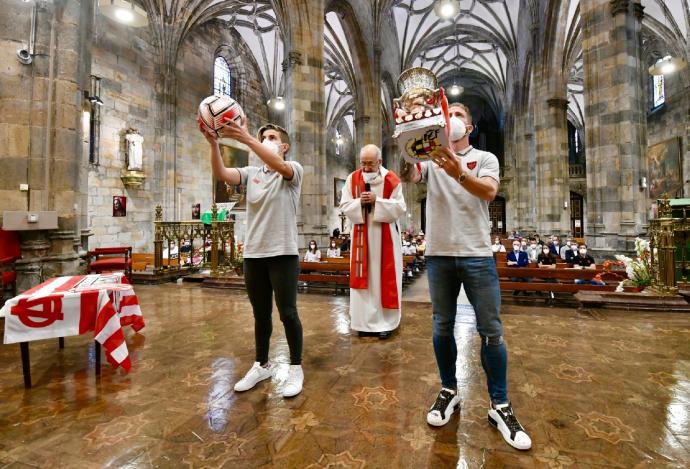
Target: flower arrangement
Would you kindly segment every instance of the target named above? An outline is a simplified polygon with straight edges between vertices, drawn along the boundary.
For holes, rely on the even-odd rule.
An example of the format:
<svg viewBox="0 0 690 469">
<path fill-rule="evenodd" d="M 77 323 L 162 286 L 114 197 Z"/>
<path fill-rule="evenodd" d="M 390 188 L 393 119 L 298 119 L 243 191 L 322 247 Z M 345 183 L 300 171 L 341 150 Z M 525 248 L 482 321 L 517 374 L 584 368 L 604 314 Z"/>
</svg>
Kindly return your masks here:
<svg viewBox="0 0 690 469">
<path fill-rule="evenodd" d="M 637 256 L 635 259 L 622 255 L 615 255 L 616 259 L 624 264 L 628 278 L 619 284 L 617 291 L 622 291 L 625 285 L 630 285 L 641 288 L 651 285 L 651 254 L 649 241 L 640 238 L 636 238 L 635 243 L 635 249 Z"/>
</svg>

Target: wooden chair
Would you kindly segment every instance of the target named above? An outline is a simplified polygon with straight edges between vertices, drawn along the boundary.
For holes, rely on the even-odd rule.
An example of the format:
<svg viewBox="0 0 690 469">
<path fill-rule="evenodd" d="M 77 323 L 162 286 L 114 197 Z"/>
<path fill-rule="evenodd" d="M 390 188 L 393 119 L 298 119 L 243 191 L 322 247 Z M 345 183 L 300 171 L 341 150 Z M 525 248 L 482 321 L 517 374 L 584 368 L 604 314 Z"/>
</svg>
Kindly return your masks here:
<svg viewBox="0 0 690 469">
<path fill-rule="evenodd" d="M 99 273 L 117 271 L 124 271 L 129 280 L 132 276 L 132 246 L 97 248 L 87 253 L 87 260 L 88 264 L 87 269 L 87 273 Z"/>
<path fill-rule="evenodd" d="M 11 231 L 7 231 L 0 229 L 0 304 L 4 303 L 4 293 L 6 286 L 10 285 L 12 288 L 12 297 L 17 295 L 15 261 L 21 258 L 20 241 L 17 232 Z"/>
</svg>

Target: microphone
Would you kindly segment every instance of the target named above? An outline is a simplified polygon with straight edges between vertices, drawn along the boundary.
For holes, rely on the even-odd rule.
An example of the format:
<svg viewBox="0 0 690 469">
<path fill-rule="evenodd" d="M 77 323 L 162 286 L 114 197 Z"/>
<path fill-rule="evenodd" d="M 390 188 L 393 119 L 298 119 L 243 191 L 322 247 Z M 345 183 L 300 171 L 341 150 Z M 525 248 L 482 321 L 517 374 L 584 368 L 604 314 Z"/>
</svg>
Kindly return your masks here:
<svg viewBox="0 0 690 469">
<path fill-rule="evenodd" d="M 370 192 L 371 191 L 371 187 L 369 183 L 365 183 L 364 186 L 364 188 L 366 192 Z M 367 203 L 367 213 L 371 213 L 371 204 L 369 203 Z"/>
</svg>

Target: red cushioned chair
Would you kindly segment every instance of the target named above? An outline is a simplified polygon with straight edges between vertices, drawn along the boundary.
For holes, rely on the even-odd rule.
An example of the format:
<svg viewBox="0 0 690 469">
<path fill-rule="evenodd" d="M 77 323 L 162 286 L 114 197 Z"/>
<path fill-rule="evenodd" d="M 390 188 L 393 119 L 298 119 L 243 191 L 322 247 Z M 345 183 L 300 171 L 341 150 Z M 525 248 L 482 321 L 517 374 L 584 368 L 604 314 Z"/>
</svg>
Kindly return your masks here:
<svg viewBox="0 0 690 469">
<path fill-rule="evenodd" d="M 126 246 L 120 247 L 97 248 L 88 252 L 88 265 L 87 269 L 88 273 L 97 273 L 119 271 L 124 271 L 127 278 L 131 280 L 132 270 L 132 247 Z"/>
<path fill-rule="evenodd" d="M 20 241 L 17 232 L 11 231 L 7 231 L 0 229 L 0 305 L 2 302 L 6 286 L 12 285 L 12 295 L 16 296 L 17 292 L 16 283 L 16 278 L 15 261 L 21 258 L 20 245 Z"/>
</svg>

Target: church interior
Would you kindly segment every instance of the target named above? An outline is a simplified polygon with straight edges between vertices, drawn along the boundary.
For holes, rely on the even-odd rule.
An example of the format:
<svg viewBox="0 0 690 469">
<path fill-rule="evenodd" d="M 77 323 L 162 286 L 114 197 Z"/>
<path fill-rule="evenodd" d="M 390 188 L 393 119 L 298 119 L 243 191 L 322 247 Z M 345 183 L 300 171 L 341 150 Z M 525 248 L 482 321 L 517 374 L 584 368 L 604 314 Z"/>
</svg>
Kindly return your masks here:
<svg viewBox="0 0 690 469">
<path fill-rule="evenodd" d="M 0 326 L 0 467 L 381 468 L 687 468 L 690 462 L 690 2 L 684 0 L 3 0 L 0 15 Z M 255 252 L 257 217 L 250 187 L 275 169 L 255 148 L 203 123 L 205 97 L 221 97 L 237 109 L 252 139 L 274 123 L 291 175 L 269 181 L 300 184 L 292 218 L 285 211 L 259 225 L 277 247 L 284 217 L 296 232 L 300 270 L 294 274 L 304 376 L 296 396 L 285 391 L 297 363 L 277 283 L 291 284 L 293 278 L 267 281 L 276 292 L 269 352 L 272 373 L 250 390 L 238 392 L 237 384 L 258 359 L 260 322 L 248 272 L 264 254 Z M 433 266 L 444 255 L 434 245 L 442 231 L 476 230 L 494 272 L 507 358 L 509 399 L 532 446 L 518 449 L 492 421 L 491 374 L 474 285 L 464 281 L 453 315 L 457 409 L 444 426 L 433 426 L 427 414 L 441 384 Z M 438 183 L 429 177 L 416 184 L 403 177 L 413 159 L 400 134 L 410 69 L 429 79 L 434 100 L 422 104 L 446 115 L 439 128 L 453 132 L 448 106 L 464 104 L 463 142 L 497 161 L 494 177 L 469 175 L 470 181 L 494 180 L 496 192 L 481 204 L 483 216 L 440 229 Z M 353 328 L 360 253 L 381 264 L 381 276 L 364 288 L 382 287 L 385 255 L 362 249 L 361 236 L 389 194 L 377 193 L 373 215 L 362 201 L 362 223 L 345 214 L 343 196 L 356 197 L 366 145 L 376 145 L 378 170 L 401 176 L 396 194 L 404 203 L 399 219 L 378 223 L 392 234 L 399 325 L 372 334 Z M 238 180 L 215 172 L 213 147 L 226 168 L 258 167 L 256 175 L 237 170 Z M 429 170 L 450 173 L 434 156 L 427 159 Z M 474 198 L 461 173 L 456 190 Z"/>
</svg>

